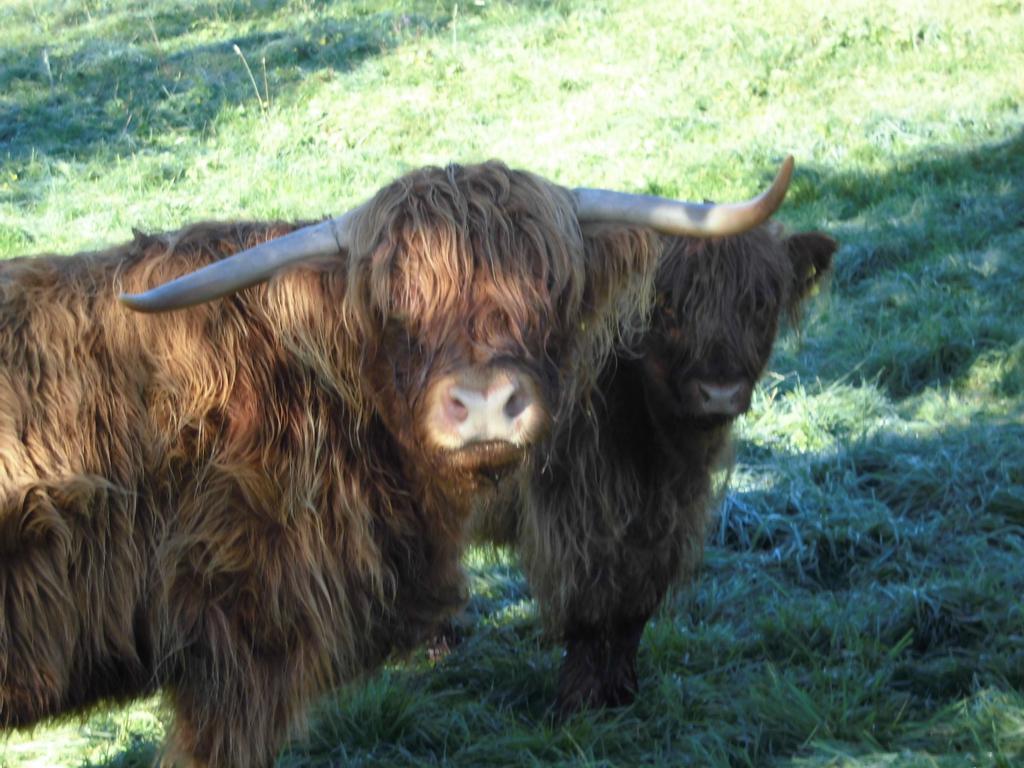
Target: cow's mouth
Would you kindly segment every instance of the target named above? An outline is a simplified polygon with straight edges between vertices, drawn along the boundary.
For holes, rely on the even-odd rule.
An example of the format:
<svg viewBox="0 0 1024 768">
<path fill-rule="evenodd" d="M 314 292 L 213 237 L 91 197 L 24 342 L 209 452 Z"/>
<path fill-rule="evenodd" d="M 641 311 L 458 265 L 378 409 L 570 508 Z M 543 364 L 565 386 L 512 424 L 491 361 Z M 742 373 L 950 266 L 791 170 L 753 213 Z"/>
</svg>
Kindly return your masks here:
<svg viewBox="0 0 1024 768">
<path fill-rule="evenodd" d="M 683 420 L 691 428 L 701 431 L 710 431 L 719 429 L 729 426 L 736 418 L 736 416 L 721 414 L 696 414 L 688 413 L 683 416 Z"/>
<path fill-rule="evenodd" d="M 521 464 L 525 454 L 524 447 L 507 441 L 497 440 L 490 440 L 470 443 L 458 449 L 445 451 L 446 463 L 452 469 L 479 477 L 497 485 Z"/>
</svg>

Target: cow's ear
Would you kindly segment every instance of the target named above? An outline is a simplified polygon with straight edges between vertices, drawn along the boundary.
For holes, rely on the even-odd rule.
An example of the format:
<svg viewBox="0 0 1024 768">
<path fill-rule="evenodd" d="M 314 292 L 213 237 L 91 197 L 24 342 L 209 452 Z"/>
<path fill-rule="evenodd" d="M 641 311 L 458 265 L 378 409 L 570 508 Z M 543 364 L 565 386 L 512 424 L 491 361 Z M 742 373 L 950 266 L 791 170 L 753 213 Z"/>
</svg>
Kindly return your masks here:
<svg viewBox="0 0 1024 768">
<path fill-rule="evenodd" d="M 790 316 L 796 318 L 799 314 L 799 305 L 814 292 L 824 278 L 831 272 L 834 254 L 838 247 L 837 241 L 822 232 L 795 233 L 785 239 L 785 246 L 793 268 L 794 284 L 790 293 L 789 310 Z"/>
</svg>

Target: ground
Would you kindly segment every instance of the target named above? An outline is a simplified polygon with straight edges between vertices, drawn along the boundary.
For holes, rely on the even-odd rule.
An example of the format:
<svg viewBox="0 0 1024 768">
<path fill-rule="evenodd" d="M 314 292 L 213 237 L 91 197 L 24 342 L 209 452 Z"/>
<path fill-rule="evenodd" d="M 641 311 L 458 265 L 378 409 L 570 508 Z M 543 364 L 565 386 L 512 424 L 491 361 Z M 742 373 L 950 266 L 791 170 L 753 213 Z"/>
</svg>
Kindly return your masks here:
<svg viewBox="0 0 1024 768">
<path fill-rule="evenodd" d="M 823 228 L 842 242 L 833 279 L 806 316 L 801 334 L 786 335 L 738 433 L 737 466 L 698 582 L 674 595 L 644 635 L 640 653 L 641 694 L 634 706 L 554 724 L 550 718 L 559 651 L 544 640 L 521 574 L 508 553 L 470 552 L 474 590 L 464 643 L 437 664 L 422 653 L 320 703 L 308 735 L 286 747 L 278 765 L 552 765 L 1013 766 L 1024 761 L 1024 183 L 1024 4 L 1018 0 L 863 2 L 626 0 L 425 2 L 281 0 L 6 0 L 0 7 L 0 256 L 85 249 L 127 240 L 132 226 L 153 232 L 208 218 L 307 218 L 346 210 L 402 171 L 418 166 L 497 157 L 563 183 L 724 200 L 748 196 L 764 184 L 787 152 L 797 157 L 796 181 L 779 219 L 794 228 Z M 0 740 L 0 766 L 148 766 L 163 728 L 155 699 Z"/>
</svg>

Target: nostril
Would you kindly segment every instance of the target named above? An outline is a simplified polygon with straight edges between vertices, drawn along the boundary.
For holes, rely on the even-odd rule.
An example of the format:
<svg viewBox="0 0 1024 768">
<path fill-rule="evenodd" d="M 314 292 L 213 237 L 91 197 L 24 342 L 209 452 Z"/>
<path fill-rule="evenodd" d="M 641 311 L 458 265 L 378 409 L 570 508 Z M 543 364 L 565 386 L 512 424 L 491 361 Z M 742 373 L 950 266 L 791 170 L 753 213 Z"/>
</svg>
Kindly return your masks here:
<svg viewBox="0 0 1024 768">
<path fill-rule="evenodd" d="M 463 448 L 472 444 L 494 443 L 503 442 L 516 445 L 525 446 L 535 439 L 547 416 L 541 396 L 531 378 L 516 372 L 470 369 L 451 374 L 430 392 L 428 418 L 431 429 L 438 443 L 450 448 Z"/>
<path fill-rule="evenodd" d="M 714 383 L 710 382 L 697 382 L 697 388 L 700 398 L 700 407 L 705 413 L 735 416 L 745 411 L 749 403 L 749 389 L 741 382 Z"/>
<path fill-rule="evenodd" d="M 731 403 L 735 404 L 738 400 L 743 386 L 741 383 L 735 383 L 731 385 L 722 386 L 722 397 Z"/>
<path fill-rule="evenodd" d="M 529 405 L 529 399 L 524 392 L 518 389 L 512 392 L 505 404 L 503 409 L 506 416 L 510 419 L 514 419 L 520 415 Z"/>
<path fill-rule="evenodd" d="M 454 387 L 448 392 L 448 396 L 445 399 L 445 411 L 447 416 L 455 423 L 462 423 L 466 421 L 469 415 L 469 406 L 457 395 Z"/>
</svg>

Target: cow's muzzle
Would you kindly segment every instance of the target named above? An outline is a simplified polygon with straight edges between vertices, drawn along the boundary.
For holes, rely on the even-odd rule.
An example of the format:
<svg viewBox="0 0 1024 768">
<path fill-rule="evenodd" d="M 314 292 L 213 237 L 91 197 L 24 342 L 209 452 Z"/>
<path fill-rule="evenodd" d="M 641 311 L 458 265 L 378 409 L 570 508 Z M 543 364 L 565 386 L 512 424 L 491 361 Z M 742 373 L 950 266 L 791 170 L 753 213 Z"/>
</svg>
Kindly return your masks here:
<svg viewBox="0 0 1024 768">
<path fill-rule="evenodd" d="M 746 381 L 739 381 L 719 383 L 703 381 L 696 381 L 698 411 L 701 416 L 709 416 L 737 417 L 749 409 L 751 398 L 751 387 Z"/>
<path fill-rule="evenodd" d="M 545 425 L 548 415 L 533 379 L 516 368 L 502 367 L 470 367 L 444 376 L 433 385 L 428 396 L 427 434 L 436 447 L 450 453 L 460 453 L 463 457 L 460 461 L 488 466 L 499 466 L 517 461 L 525 448 L 534 443 Z"/>
</svg>

